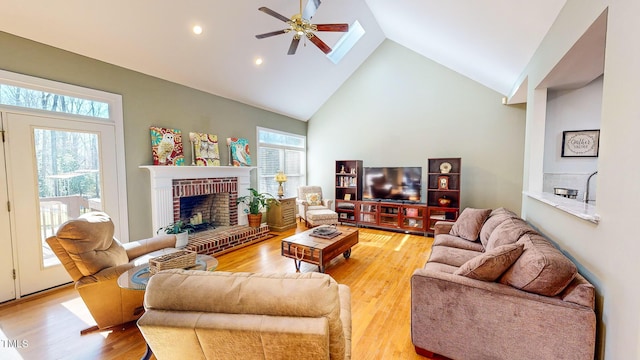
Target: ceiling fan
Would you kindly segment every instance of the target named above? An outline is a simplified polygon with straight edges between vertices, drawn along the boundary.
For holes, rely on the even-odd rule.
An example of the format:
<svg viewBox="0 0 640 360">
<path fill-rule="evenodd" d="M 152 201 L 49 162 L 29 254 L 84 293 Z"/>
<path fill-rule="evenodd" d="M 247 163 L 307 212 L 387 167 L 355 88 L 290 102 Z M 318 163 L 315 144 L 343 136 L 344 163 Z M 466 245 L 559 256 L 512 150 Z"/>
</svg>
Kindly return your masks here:
<svg viewBox="0 0 640 360">
<path fill-rule="evenodd" d="M 350 29 L 348 24 L 312 24 L 310 21 L 320 5 L 322 0 L 308 0 L 303 12 L 302 5 L 302 0 L 300 0 L 300 12 L 288 18 L 266 7 L 260 7 L 258 10 L 274 17 L 288 24 L 288 28 L 262 34 L 256 35 L 256 38 L 261 39 L 290 32 L 294 33 L 293 38 L 288 51 L 288 55 L 295 54 L 301 38 L 305 37 L 313 43 L 322 51 L 326 54 L 331 53 L 331 48 L 313 33 L 317 31 L 346 32 Z"/>
</svg>

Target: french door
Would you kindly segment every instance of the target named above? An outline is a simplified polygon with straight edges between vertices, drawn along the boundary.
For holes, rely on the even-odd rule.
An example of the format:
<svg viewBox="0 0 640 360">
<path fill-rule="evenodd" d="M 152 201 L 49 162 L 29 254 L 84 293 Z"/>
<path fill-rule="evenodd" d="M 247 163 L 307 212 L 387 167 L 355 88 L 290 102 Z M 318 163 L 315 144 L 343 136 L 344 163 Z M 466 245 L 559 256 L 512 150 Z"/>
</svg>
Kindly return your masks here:
<svg viewBox="0 0 640 360">
<path fill-rule="evenodd" d="M 0 146 L 0 223 L 0 302 L 11 300 L 16 298 L 16 290 L 14 253 L 14 249 L 12 245 L 12 241 L 9 217 L 9 202 L 7 188 L 7 182 L 5 160 L 5 150 L 4 146 Z M 0 113 L 0 121 L 2 121 L 4 114 Z M 4 136 L 4 129 L 0 129 L 2 133 Z"/>
<path fill-rule="evenodd" d="M 0 207 L 8 201 L 7 215 L 0 216 L 0 241 L 2 261 L 2 290 L 0 301 L 11 299 L 11 293 L 4 290 L 14 288 L 13 297 L 26 295 L 69 282 L 71 279 L 45 241 L 47 237 L 54 235 L 59 225 L 86 212 L 94 210 L 104 211 L 113 217 L 118 232 L 118 185 L 116 173 L 115 130 L 114 125 L 62 116 L 38 115 L 32 113 L 4 112 L 2 116 L 2 127 L 5 137 L 0 173 Z M 7 270 L 12 276 L 8 279 L 3 279 Z"/>
</svg>

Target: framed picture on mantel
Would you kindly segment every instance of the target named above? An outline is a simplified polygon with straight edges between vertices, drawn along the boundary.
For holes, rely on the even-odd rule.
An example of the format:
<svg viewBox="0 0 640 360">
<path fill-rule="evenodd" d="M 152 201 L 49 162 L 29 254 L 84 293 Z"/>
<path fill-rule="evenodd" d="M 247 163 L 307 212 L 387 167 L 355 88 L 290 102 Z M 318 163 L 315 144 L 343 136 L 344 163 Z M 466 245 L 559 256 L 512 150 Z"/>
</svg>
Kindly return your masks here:
<svg viewBox="0 0 640 360">
<path fill-rule="evenodd" d="M 562 157 L 598 157 L 599 145 L 599 138 L 600 130 L 583 130 L 579 131 L 563 131 L 562 146 Z"/>
</svg>

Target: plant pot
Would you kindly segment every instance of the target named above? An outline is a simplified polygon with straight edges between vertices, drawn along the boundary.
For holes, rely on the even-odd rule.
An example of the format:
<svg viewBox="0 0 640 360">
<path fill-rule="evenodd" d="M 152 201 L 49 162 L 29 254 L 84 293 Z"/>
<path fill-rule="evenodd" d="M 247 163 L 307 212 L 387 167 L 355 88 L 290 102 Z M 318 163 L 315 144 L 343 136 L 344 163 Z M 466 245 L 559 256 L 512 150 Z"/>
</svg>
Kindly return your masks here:
<svg viewBox="0 0 640 360">
<path fill-rule="evenodd" d="M 180 233 L 175 234 L 176 238 L 176 243 L 175 247 L 179 249 L 181 249 L 187 246 L 188 242 L 188 232 L 185 231 Z"/>
<path fill-rule="evenodd" d="M 260 226 L 262 218 L 262 213 L 258 213 L 258 214 L 247 214 L 249 226 L 255 228 L 261 227 Z"/>
</svg>

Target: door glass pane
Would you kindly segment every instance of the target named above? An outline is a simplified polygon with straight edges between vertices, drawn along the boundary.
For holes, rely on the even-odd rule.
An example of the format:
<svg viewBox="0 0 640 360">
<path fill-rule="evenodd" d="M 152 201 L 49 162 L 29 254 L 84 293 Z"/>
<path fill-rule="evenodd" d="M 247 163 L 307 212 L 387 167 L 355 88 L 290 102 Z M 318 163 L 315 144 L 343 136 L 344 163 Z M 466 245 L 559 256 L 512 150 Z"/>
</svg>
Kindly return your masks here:
<svg viewBox="0 0 640 360">
<path fill-rule="evenodd" d="M 58 260 L 46 242 L 47 237 L 54 235 L 60 225 L 67 220 L 75 218 L 88 211 L 98 211 L 102 209 L 101 201 L 102 197 L 100 185 L 99 141 L 97 133 L 44 129 L 35 128 L 33 133 L 37 167 L 39 202 L 39 213 L 40 231 L 43 250 L 43 263 L 44 267 L 59 264 Z"/>
</svg>

